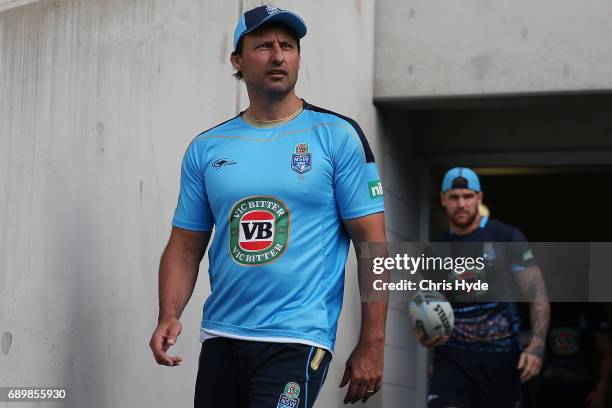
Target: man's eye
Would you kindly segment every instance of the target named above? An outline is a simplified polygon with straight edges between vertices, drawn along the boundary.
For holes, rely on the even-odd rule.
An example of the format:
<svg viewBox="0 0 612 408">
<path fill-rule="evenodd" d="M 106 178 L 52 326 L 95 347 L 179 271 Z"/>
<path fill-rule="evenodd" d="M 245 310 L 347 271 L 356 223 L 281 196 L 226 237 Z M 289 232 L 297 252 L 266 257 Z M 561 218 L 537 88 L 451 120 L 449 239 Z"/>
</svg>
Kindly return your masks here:
<svg viewBox="0 0 612 408">
<path fill-rule="evenodd" d="M 289 49 L 293 48 L 293 45 L 289 43 L 282 43 L 282 47 L 285 48 L 289 48 Z"/>
</svg>

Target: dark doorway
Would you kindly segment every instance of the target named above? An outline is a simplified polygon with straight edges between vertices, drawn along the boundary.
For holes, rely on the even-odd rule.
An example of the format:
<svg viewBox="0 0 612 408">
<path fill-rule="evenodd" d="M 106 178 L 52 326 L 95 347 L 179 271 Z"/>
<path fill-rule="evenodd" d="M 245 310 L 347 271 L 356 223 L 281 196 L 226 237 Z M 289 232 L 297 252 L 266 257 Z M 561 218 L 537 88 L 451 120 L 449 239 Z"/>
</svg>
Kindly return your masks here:
<svg viewBox="0 0 612 408">
<path fill-rule="evenodd" d="M 484 204 L 489 208 L 492 218 L 496 218 L 520 228 L 531 242 L 573 242 L 612 241 L 612 216 L 610 212 L 612 192 L 612 167 L 580 167 L 491 168 L 474 168 L 479 174 L 484 195 Z M 439 203 L 439 187 L 446 168 L 432 170 L 430 237 L 436 237 L 447 229 L 445 215 Z"/>
<path fill-rule="evenodd" d="M 491 217 L 519 227 L 531 242 L 605 242 L 612 241 L 612 217 L 610 213 L 610 199 L 612 187 L 612 166 L 576 166 L 568 167 L 473 167 L 479 175 L 484 193 L 484 203 L 488 208 Z M 430 207 L 430 234 L 431 240 L 444 233 L 448 227 L 445 214 L 439 203 L 440 184 L 446 168 L 436 168 L 431 172 Z M 525 386 L 524 404 L 527 408 L 538 407 L 540 399 L 548 392 L 541 388 L 537 381 L 532 381 Z M 529 309 L 527 304 L 519 304 L 524 328 L 528 329 Z M 584 306 L 577 303 L 558 304 L 552 304 L 552 313 L 570 307 L 570 309 Z M 612 308 L 610 303 L 593 304 L 603 312 L 610 321 Z M 593 342 L 590 347 L 594 353 L 592 361 L 598 361 L 597 348 Z M 607 407 L 612 406 L 612 398 L 608 395 Z M 597 370 L 595 363 L 591 369 Z"/>
</svg>

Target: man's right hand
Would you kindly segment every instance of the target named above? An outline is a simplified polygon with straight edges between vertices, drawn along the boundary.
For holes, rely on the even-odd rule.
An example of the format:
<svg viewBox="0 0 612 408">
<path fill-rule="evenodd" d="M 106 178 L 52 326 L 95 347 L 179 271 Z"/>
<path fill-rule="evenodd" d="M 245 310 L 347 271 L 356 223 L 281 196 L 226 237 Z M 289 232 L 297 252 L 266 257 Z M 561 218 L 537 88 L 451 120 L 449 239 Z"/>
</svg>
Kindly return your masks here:
<svg viewBox="0 0 612 408">
<path fill-rule="evenodd" d="M 177 338 L 180 334 L 182 329 L 182 326 L 179 320 L 175 318 L 167 318 L 160 321 L 152 336 L 149 344 L 153 353 L 154 357 L 158 364 L 169 366 L 178 366 L 183 359 L 179 356 L 170 356 L 166 354 L 167 350 L 173 345 L 176 344 Z"/>
<path fill-rule="evenodd" d="M 423 346 L 428 347 L 440 346 L 445 344 L 448 341 L 449 337 L 448 335 L 441 336 L 437 335 L 429 337 L 425 334 L 423 330 L 418 329 L 414 328 L 415 334 L 417 339 Z"/>
</svg>

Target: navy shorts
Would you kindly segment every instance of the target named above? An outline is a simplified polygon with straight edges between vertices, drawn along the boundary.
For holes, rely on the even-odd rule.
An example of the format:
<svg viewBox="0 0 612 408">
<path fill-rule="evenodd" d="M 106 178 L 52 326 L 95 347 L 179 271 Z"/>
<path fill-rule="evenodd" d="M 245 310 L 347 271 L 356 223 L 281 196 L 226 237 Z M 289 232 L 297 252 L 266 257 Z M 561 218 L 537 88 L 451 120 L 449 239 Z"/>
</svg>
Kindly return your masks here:
<svg viewBox="0 0 612 408">
<path fill-rule="evenodd" d="M 434 349 L 433 370 L 428 398 L 428 408 L 515 408 L 521 406 L 521 391 L 520 372 L 517 368 L 520 352 L 483 352 L 467 351 L 445 347 Z"/>
<path fill-rule="evenodd" d="M 199 360 L 199 365 L 195 389 L 194 408 L 312 408 L 322 386 L 331 360 L 331 352 L 307 345 L 248 341 L 218 337 L 203 342 Z"/>
</svg>

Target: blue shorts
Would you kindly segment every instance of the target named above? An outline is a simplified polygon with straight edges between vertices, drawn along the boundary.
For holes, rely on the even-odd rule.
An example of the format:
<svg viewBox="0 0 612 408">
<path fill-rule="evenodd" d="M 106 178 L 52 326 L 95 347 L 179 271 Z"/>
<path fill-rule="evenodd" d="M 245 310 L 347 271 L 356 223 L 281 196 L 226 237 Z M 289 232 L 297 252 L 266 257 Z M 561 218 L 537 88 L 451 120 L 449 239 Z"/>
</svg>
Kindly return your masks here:
<svg viewBox="0 0 612 408">
<path fill-rule="evenodd" d="M 322 386 L 331 360 L 331 352 L 315 347 L 299 344 L 259 342 L 233 339 L 219 337 L 207 340 L 202 345 L 196 382 L 194 404 L 194 408 L 312 408 Z"/>
</svg>

